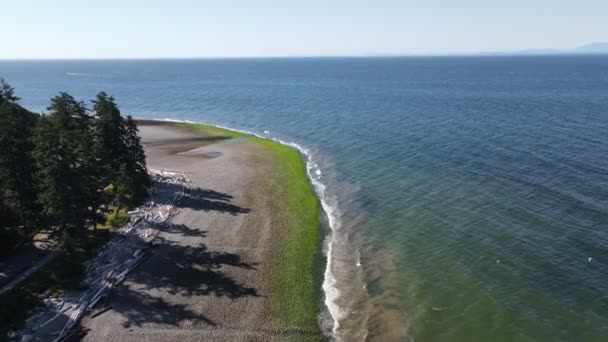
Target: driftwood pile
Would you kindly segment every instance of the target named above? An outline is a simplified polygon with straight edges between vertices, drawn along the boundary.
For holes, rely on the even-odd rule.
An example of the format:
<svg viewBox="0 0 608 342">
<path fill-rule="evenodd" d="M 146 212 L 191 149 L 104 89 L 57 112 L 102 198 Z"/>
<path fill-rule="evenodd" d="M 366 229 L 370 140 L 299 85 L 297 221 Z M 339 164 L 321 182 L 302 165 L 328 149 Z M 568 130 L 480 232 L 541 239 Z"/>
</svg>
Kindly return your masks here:
<svg viewBox="0 0 608 342">
<path fill-rule="evenodd" d="M 139 265 L 149 255 L 151 243 L 157 236 L 165 223 L 179 210 L 174 206 L 183 196 L 189 180 L 183 172 L 176 171 L 150 170 L 154 185 L 150 190 L 150 201 L 131 213 L 131 221 L 118 230 L 116 236 L 101 249 L 96 256 L 85 263 L 86 271 L 85 290 L 73 292 L 67 291 L 56 297 L 49 296 L 43 300 L 44 306 L 35 310 L 27 320 L 23 330 L 10 334 L 11 340 L 24 342 L 29 341 L 66 341 L 83 335 L 79 322 L 84 315 L 90 314 L 95 317 L 110 309 L 106 306 L 113 287 L 121 283 L 129 273 Z M 176 184 L 181 186 L 181 191 L 175 191 L 175 187 L 167 187 L 168 184 Z"/>
</svg>

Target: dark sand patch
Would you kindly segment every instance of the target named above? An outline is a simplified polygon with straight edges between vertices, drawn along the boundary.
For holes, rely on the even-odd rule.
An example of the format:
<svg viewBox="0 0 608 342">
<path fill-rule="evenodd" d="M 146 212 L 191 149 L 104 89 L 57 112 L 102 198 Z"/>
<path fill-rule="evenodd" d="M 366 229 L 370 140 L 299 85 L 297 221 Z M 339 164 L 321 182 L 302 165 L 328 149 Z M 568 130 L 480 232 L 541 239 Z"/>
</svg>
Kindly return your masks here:
<svg viewBox="0 0 608 342">
<path fill-rule="evenodd" d="M 221 151 L 210 150 L 204 147 L 197 147 L 199 148 L 189 149 L 189 150 L 178 153 L 179 155 L 184 156 L 195 156 L 207 158 L 209 159 L 218 158 L 224 155 Z"/>
</svg>

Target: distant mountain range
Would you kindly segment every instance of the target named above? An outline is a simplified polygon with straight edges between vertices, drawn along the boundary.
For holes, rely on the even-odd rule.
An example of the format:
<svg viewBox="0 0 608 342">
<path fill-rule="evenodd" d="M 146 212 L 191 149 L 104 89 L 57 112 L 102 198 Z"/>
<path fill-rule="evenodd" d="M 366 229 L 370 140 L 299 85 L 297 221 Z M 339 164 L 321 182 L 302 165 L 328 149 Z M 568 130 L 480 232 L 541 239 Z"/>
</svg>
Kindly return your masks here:
<svg viewBox="0 0 608 342">
<path fill-rule="evenodd" d="M 511 51 L 495 52 L 487 53 L 487 55 L 569 55 L 576 54 L 574 55 L 591 54 L 608 54 L 608 42 L 595 42 L 589 44 L 583 45 L 573 49 L 530 49 L 515 51 Z"/>
<path fill-rule="evenodd" d="M 608 55 L 608 41 L 606 42 L 595 42 L 579 46 L 579 47 L 568 49 L 534 49 L 514 50 L 496 51 L 474 52 L 460 52 L 426 53 L 393 53 L 371 54 L 365 54 L 366 57 L 397 57 L 410 56 L 414 57 L 419 56 L 535 56 L 558 55 Z"/>
</svg>

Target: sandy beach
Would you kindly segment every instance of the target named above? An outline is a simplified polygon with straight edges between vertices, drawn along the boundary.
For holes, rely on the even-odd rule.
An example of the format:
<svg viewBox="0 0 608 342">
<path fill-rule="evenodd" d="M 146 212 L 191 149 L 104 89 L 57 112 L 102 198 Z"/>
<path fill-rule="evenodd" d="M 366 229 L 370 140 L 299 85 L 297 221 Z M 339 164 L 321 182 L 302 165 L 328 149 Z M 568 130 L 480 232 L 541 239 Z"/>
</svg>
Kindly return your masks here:
<svg viewBox="0 0 608 342">
<path fill-rule="evenodd" d="M 290 214 L 280 210 L 289 201 L 275 152 L 252 139 L 240 137 L 227 138 L 225 132 L 205 129 L 189 130 L 176 124 L 142 121 L 138 125 L 146 153 L 149 168 L 182 171 L 192 181 L 186 195 L 177 205 L 179 212 L 153 243 L 157 246 L 151 256 L 112 292 L 109 302 L 112 309 L 94 318 L 86 317 L 81 324 L 89 330 L 84 341 L 196 341 L 203 340 L 226 341 L 254 341 L 323 340 L 315 318 L 289 319 L 290 304 L 281 293 L 282 280 L 276 276 L 284 267 L 279 260 L 290 223 Z M 292 265 L 291 269 L 307 271 L 311 265 Z M 312 275 L 304 275 L 303 280 L 312 279 Z M 307 303 L 315 309 L 318 303 Z M 315 298 L 302 298 L 308 302 Z"/>
</svg>

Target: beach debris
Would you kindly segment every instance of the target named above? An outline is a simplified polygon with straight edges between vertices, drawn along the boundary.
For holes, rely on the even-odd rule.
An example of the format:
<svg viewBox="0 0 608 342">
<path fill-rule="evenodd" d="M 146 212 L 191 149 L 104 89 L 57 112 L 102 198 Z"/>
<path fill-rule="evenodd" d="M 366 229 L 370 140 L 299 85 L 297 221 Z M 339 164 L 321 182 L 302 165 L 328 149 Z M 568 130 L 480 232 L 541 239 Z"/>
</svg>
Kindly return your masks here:
<svg viewBox="0 0 608 342">
<path fill-rule="evenodd" d="M 28 342 L 32 340 L 33 338 L 33 336 L 31 335 L 23 335 L 20 341 L 21 342 Z"/>
<path fill-rule="evenodd" d="M 76 338 L 86 333 L 79 325 L 80 320 L 90 312 L 91 317 L 96 317 L 110 310 L 107 302 L 113 287 L 121 283 L 131 271 L 141 264 L 150 253 L 151 243 L 158 235 L 160 231 L 178 211 L 174 204 L 182 198 L 190 181 L 182 171 L 149 170 L 154 185 L 149 190 L 150 198 L 145 204 L 135 210 L 130 211 L 131 220 L 117 231 L 114 237 L 98 251 L 96 255 L 85 263 L 86 276 L 84 290 L 67 291 L 54 298 L 49 291 L 44 295 L 43 306 L 33 310 L 26 321 L 24 328 L 11 334 L 9 341 L 49 341 L 58 342 Z M 166 184 L 176 184 L 181 186 L 181 191 L 166 192 Z M 100 305 L 100 309 L 94 309 Z"/>
</svg>

